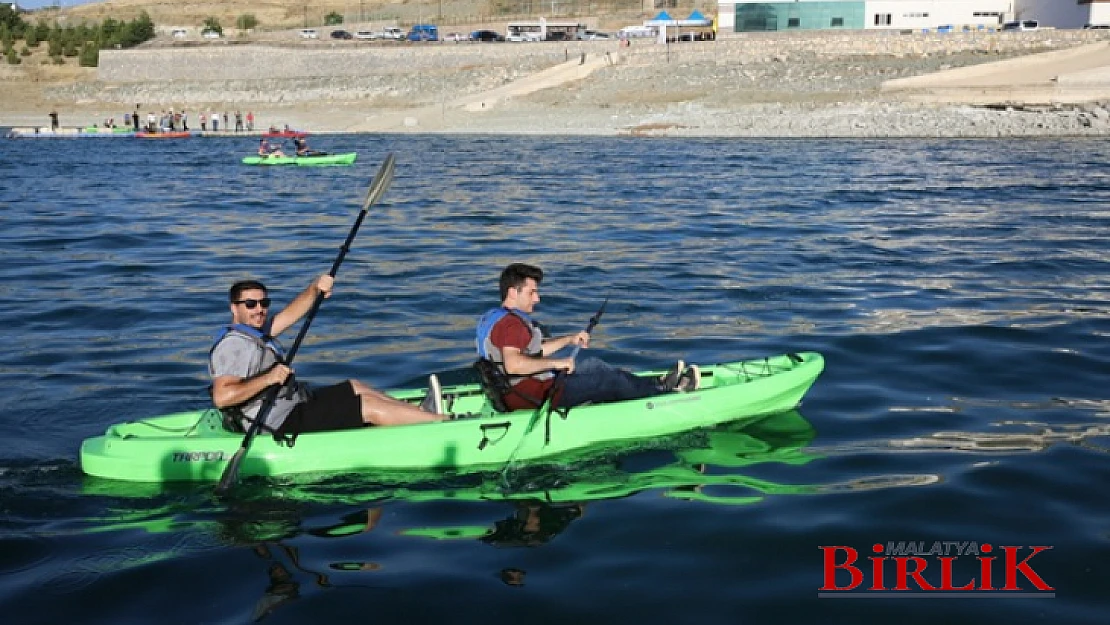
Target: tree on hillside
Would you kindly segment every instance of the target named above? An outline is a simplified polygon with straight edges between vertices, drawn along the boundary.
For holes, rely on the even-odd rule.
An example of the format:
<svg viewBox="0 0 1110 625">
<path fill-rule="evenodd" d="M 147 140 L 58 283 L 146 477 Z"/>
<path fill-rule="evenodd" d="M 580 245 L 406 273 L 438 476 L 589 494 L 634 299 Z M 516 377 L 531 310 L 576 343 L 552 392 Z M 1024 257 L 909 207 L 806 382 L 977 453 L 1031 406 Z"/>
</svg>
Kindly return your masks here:
<svg viewBox="0 0 1110 625">
<path fill-rule="evenodd" d="M 51 27 L 44 19 L 40 19 L 36 24 L 33 29 L 36 41 L 45 41 L 49 36 Z M 28 34 L 30 33 L 31 29 L 29 29 Z"/>
<path fill-rule="evenodd" d="M 209 17 L 204 20 L 202 28 L 202 32 L 207 31 L 212 31 L 223 35 L 223 29 L 217 17 Z"/>
<path fill-rule="evenodd" d="M 99 49 L 93 42 L 88 42 L 83 45 L 80 53 L 78 62 L 81 67 L 94 67 L 98 66 L 98 61 Z"/>
<path fill-rule="evenodd" d="M 8 28 L 12 36 L 17 36 L 24 31 L 26 25 L 19 13 L 15 11 L 10 3 L 0 3 L 0 25 Z"/>
<path fill-rule="evenodd" d="M 252 14 L 243 14 L 238 17 L 236 23 L 237 27 L 241 30 L 250 30 L 256 28 L 258 24 L 257 18 Z"/>
<path fill-rule="evenodd" d="M 343 16 L 338 13 L 333 11 L 325 16 L 325 25 L 337 25 L 342 24 L 344 20 Z"/>
</svg>

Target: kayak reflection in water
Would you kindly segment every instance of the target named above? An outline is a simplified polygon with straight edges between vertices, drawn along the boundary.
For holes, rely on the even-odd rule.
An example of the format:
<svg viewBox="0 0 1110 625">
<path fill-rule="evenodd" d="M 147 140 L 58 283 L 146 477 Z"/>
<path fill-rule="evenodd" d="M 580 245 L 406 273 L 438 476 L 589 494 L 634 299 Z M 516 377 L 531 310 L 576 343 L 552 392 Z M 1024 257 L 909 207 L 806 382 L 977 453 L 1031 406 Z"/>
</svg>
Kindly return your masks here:
<svg viewBox="0 0 1110 625">
<path fill-rule="evenodd" d="M 512 515 L 505 519 L 496 522 L 491 530 L 479 538 L 481 542 L 497 547 L 537 547 L 549 542 L 566 529 L 573 521 L 582 517 L 585 512 L 585 505 L 580 503 L 545 504 L 529 503 L 520 505 Z"/>
</svg>

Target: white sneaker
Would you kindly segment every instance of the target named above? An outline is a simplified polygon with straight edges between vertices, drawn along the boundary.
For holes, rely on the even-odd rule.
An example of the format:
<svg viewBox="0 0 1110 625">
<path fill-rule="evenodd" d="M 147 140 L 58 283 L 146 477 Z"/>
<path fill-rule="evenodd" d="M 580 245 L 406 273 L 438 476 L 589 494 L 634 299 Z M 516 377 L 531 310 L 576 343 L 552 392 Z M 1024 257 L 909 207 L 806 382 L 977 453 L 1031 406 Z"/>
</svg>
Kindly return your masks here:
<svg viewBox="0 0 1110 625">
<path fill-rule="evenodd" d="M 685 369 L 685 364 L 683 360 L 678 360 L 675 366 L 657 380 L 660 388 L 666 391 L 674 391 Z"/>
<path fill-rule="evenodd" d="M 432 373 L 428 380 L 428 390 L 425 397 L 420 404 L 420 408 L 426 412 L 438 415 L 444 414 L 441 386 L 436 375 Z"/>
<path fill-rule="evenodd" d="M 681 392 L 689 392 L 699 389 L 701 378 L 700 370 L 697 365 L 690 365 L 679 378 L 674 390 Z"/>
</svg>

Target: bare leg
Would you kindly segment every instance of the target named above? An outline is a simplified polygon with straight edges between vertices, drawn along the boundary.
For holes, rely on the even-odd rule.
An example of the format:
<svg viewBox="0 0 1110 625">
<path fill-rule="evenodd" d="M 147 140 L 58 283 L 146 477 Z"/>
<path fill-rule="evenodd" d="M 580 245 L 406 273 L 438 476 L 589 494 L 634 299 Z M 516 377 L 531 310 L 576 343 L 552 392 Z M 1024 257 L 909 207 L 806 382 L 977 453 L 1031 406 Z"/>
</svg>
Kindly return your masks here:
<svg viewBox="0 0 1110 625">
<path fill-rule="evenodd" d="M 360 396 L 362 407 L 363 422 L 380 426 L 436 422 L 445 420 L 446 416 L 426 412 L 417 407 L 386 395 L 356 380 L 350 381 L 356 394 Z"/>
</svg>

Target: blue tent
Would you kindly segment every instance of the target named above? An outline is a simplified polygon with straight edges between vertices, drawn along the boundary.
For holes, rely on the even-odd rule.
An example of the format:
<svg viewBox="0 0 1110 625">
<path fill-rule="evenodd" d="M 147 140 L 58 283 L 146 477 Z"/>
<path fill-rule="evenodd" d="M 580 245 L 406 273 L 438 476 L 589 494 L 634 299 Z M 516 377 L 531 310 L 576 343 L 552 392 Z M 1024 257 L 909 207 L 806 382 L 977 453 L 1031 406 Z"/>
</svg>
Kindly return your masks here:
<svg viewBox="0 0 1110 625">
<path fill-rule="evenodd" d="M 687 19 L 691 21 L 699 21 L 706 20 L 705 16 L 699 11 L 695 9 L 690 15 Z"/>
<path fill-rule="evenodd" d="M 658 15 L 653 18 L 653 21 L 671 21 L 672 19 L 666 11 L 661 11 Z"/>
</svg>

